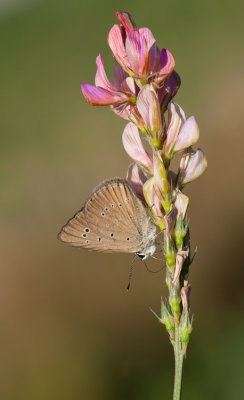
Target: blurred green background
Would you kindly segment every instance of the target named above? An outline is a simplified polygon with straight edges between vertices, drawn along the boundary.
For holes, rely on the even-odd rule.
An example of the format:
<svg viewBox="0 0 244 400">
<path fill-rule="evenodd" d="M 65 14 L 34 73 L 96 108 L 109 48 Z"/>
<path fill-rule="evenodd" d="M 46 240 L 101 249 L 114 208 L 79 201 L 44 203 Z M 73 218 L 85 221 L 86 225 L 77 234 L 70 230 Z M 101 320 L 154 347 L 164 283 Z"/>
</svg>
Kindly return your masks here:
<svg viewBox="0 0 244 400">
<path fill-rule="evenodd" d="M 106 42 L 108 31 L 115 22 L 115 10 L 130 11 L 138 26 L 148 26 L 156 37 L 158 46 L 169 48 L 176 58 L 176 68 L 182 79 L 182 85 L 176 99 L 188 116 L 195 115 L 200 126 L 201 135 L 199 144 L 205 151 L 209 165 L 208 172 L 185 190 L 191 197 L 189 213 L 193 246 L 198 246 L 197 256 L 191 270 L 190 280 L 192 285 L 191 307 L 195 322 L 184 370 L 183 399 L 243 399 L 244 388 L 243 253 L 243 96 L 244 84 L 243 23 L 244 3 L 238 0 L 214 1 L 138 1 L 26 0 L 0 0 L 1 93 L 0 198 L 1 277 L 0 282 L 0 396 L 3 400 L 103 399 L 171 399 L 173 379 L 173 354 L 164 329 L 150 312 L 149 307 L 159 312 L 161 295 L 167 294 L 162 273 L 150 275 L 138 259 L 130 293 L 125 292 L 132 256 L 95 254 L 67 247 L 56 240 L 56 235 L 60 228 L 82 205 L 85 198 L 102 179 L 125 175 L 129 159 L 122 147 L 120 136 L 126 123 L 107 109 L 89 106 L 81 96 L 80 82 L 93 83 L 96 69 L 95 58 L 100 52 L 104 55 L 106 70 L 111 78 L 113 66 L 112 56 Z M 157 270 L 160 264 L 151 260 L 148 266 Z"/>
</svg>

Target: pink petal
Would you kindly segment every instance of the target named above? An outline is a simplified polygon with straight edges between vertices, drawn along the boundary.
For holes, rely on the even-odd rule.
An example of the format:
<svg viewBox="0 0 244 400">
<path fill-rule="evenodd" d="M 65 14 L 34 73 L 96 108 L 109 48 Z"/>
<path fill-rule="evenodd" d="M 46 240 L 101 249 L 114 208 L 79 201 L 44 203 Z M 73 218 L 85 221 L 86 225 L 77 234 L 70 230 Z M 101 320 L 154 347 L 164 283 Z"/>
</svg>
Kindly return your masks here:
<svg viewBox="0 0 244 400">
<path fill-rule="evenodd" d="M 100 53 L 96 59 L 97 69 L 97 70 L 95 78 L 95 82 L 96 86 L 98 86 L 108 90 L 117 92 L 117 90 L 109 81 L 105 72 L 104 67 L 104 63 L 103 58 L 101 54 Z"/>
<path fill-rule="evenodd" d="M 122 141 L 125 149 L 129 156 L 144 166 L 150 171 L 152 171 L 153 167 L 153 163 L 151 155 L 144 149 L 139 133 L 138 128 L 131 122 L 126 125 L 122 137 Z"/>
<path fill-rule="evenodd" d="M 116 17 L 121 24 L 124 28 L 127 35 L 131 30 L 133 30 L 135 26 L 129 13 L 125 12 L 118 12 L 120 11 L 116 12 Z"/>
<path fill-rule="evenodd" d="M 143 36 L 141 39 L 141 44 L 139 52 L 139 63 L 138 76 L 143 77 L 147 75 L 148 65 L 149 58 L 148 51 L 147 43 L 145 38 Z"/>
<path fill-rule="evenodd" d="M 160 66 L 160 54 L 158 49 L 156 45 L 155 39 L 150 30 L 146 28 L 142 28 L 138 29 L 135 29 L 129 33 L 126 39 L 126 52 L 132 69 L 135 74 L 139 77 L 146 77 L 153 73 L 158 71 Z"/>
<path fill-rule="evenodd" d="M 158 190 L 156 186 L 155 179 L 156 178 L 152 177 L 150 179 L 146 181 L 143 187 L 143 191 L 144 197 L 147 203 L 156 217 L 163 217 L 162 208 L 162 203 L 160 193 L 158 193 Z"/>
<path fill-rule="evenodd" d="M 129 183 L 129 184 L 137 195 L 139 195 L 144 201 L 143 190 L 143 184 L 146 182 L 147 178 L 146 174 L 144 172 L 136 163 L 131 163 L 133 164 L 130 164 L 127 172 L 127 176 L 126 178 Z"/>
<path fill-rule="evenodd" d="M 147 74 L 148 76 L 153 73 L 158 72 L 160 68 L 160 52 L 156 44 L 156 41 L 151 31 L 147 28 L 140 28 L 139 30 L 141 38 L 141 42 L 143 38 L 146 41 L 148 54 L 148 61 Z"/>
<path fill-rule="evenodd" d="M 169 155 L 172 151 L 177 139 L 178 134 L 180 130 L 181 126 L 185 119 L 185 115 L 184 112 L 178 104 L 171 102 L 168 107 L 168 111 L 169 125 L 167 131 L 167 136 L 165 149 L 165 153 Z"/>
<path fill-rule="evenodd" d="M 125 49 L 124 43 L 122 38 L 121 31 L 118 25 L 114 25 L 111 29 L 108 35 L 108 43 L 117 61 L 122 67 L 122 68 L 126 70 L 130 70 L 130 66 Z"/>
<path fill-rule="evenodd" d="M 198 141 L 199 137 L 199 128 L 197 124 L 194 116 L 193 116 L 189 118 L 184 122 L 178 135 L 174 149 L 174 152 L 182 150 L 194 144 Z"/>
<path fill-rule="evenodd" d="M 119 90 L 120 90 L 122 82 L 128 77 L 128 75 L 120 65 L 121 64 L 116 63 L 114 67 L 114 86 Z"/>
<path fill-rule="evenodd" d="M 116 63 L 114 69 L 114 82 L 115 86 L 118 90 L 124 92 L 129 94 L 127 95 L 136 95 L 136 89 L 135 80 L 131 77 L 128 76 L 128 75 L 122 68 L 118 63 Z"/>
<path fill-rule="evenodd" d="M 157 95 L 152 85 L 144 85 L 139 93 L 137 99 L 137 106 L 138 110 L 142 117 L 145 122 L 146 127 L 153 133 L 161 132 L 162 128 L 162 119 Z"/>
<path fill-rule="evenodd" d="M 103 88 L 97 87 L 89 84 L 83 83 L 81 85 L 81 89 L 84 96 L 88 103 L 98 106 L 102 106 L 114 104 L 118 104 L 124 102 L 128 100 L 128 96 L 122 93 L 116 92 L 118 93 L 111 92 Z"/>
<path fill-rule="evenodd" d="M 135 114 L 137 116 L 138 113 L 137 108 L 135 104 L 127 103 L 123 103 L 125 104 L 117 105 L 111 105 L 111 108 L 114 113 L 120 117 L 133 122 L 136 124 L 137 122 L 137 118 L 135 118 Z"/>
<path fill-rule="evenodd" d="M 157 83 L 159 83 L 166 79 L 173 71 L 175 66 L 175 61 L 173 55 L 167 49 L 163 49 L 161 50 L 160 59 L 160 70 L 158 75 L 156 79 Z"/>
<path fill-rule="evenodd" d="M 126 39 L 125 45 L 126 51 L 126 52 L 130 66 L 134 73 L 138 76 L 140 76 L 140 53 L 141 47 L 140 38 L 140 34 L 138 29 L 137 29 L 130 31 Z"/>
<path fill-rule="evenodd" d="M 176 198 L 174 204 L 177 209 L 178 216 L 182 216 L 182 221 L 185 217 L 189 202 L 189 197 L 188 197 L 180 191 L 177 191 L 176 196 Z"/>
<path fill-rule="evenodd" d="M 161 105 L 162 112 L 165 112 L 169 103 L 176 94 L 180 86 L 181 82 L 179 75 L 174 70 L 171 75 L 164 81 L 163 87 L 158 90 L 158 95 L 159 101 Z"/>
<path fill-rule="evenodd" d="M 183 178 L 183 183 L 185 184 L 190 182 L 196 179 L 203 174 L 207 167 L 207 161 L 202 150 L 199 147 L 196 152 L 193 152 L 189 153 L 189 161 L 188 159 L 187 165 L 184 171 Z"/>
</svg>

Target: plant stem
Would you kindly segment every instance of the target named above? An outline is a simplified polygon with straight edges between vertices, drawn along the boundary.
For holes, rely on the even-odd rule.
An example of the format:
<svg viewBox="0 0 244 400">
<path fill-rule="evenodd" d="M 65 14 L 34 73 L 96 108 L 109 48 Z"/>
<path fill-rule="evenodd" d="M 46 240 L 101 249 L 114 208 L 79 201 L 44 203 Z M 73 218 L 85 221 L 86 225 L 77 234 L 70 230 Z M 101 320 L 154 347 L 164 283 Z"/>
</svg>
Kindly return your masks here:
<svg viewBox="0 0 244 400">
<path fill-rule="evenodd" d="M 182 377 L 183 359 L 184 357 L 181 345 L 179 333 L 179 324 L 175 322 L 175 339 L 173 347 L 174 347 L 175 364 L 175 368 L 174 387 L 173 400 L 180 400 L 181 396 L 181 385 Z"/>
</svg>

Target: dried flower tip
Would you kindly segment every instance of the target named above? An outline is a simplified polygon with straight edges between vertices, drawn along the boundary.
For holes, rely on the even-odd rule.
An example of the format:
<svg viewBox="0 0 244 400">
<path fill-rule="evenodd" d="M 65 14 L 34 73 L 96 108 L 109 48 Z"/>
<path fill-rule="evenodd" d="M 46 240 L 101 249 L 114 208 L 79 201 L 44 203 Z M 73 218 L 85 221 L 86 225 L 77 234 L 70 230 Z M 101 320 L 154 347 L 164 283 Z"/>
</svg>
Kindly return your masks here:
<svg viewBox="0 0 244 400">
<path fill-rule="evenodd" d="M 169 237 L 171 236 L 176 222 L 177 210 L 175 206 L 173 205 L 171 205 L 171 209 L 169 213 L 166 214 L 165 218 L 166 226 L 166 230 L 165 234 Z"/>
<path fill-rule="evenodd" d="M 181 298 L 182 302 L 183 312 L 188 313 L 190 308 L 190 303 L 189 298 L 190 296 L 191 286 L 188 281 L 185 280 L 184 283 L 184 285 L 181 290 Z"/>
<path fill-rule="evenodd" d="M 189 252 L 190 251 L 179 251 L 176 256 L 176 263 L 174 275 L 173 282 L 172 282 L 175 288 L 178 288 L 179 286 L 180 280 L 180 276 L 181 272 L 184 262 L 188 256 Z"/>
</svg>

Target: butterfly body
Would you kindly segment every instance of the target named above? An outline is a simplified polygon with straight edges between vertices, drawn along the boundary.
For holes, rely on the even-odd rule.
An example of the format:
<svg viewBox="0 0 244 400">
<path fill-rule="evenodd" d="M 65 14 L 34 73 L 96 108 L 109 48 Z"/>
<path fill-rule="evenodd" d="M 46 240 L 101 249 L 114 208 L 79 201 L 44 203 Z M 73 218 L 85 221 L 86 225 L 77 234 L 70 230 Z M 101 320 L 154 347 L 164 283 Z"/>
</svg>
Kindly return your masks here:
<svg viewBox="0 0 244 400">
<path fill-rule="evenodd" d="M 95 188 L 91 195 L 86 201 L 83 208 L 74 215 L 61 230 L 58 236 L 61 241 L 71 246 L 78 247 L 90 250 L 108 253 L 118 252 L 131 253 L 136 253 L 140 258 L 145 259 L 154 253 L 156 249 L 155 243 L 156 233 L 156 227 L 147 213 L 146 209 L 141 201 L 133 191 L 126 180 L 119 178 L 114 178 L 103 182 Z"/>
</svg>

